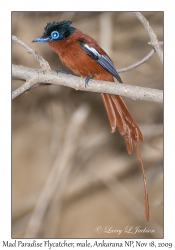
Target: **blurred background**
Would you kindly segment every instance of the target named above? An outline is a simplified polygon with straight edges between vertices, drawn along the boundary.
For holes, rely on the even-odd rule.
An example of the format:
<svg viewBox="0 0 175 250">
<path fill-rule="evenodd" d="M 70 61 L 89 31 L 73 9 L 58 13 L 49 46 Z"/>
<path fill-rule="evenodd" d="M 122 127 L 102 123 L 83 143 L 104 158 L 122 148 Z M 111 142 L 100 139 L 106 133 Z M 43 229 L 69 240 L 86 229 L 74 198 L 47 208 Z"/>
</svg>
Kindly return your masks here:
<svg viewBox="0 0 175 250">
<path fill-rule="evenodd" d="M 158 103 L 139 101 L 123 98 L 133 116 L 141 128 L 144 138 L 144 143 L 139 143 L 146 172 L 150 209 L 150 221 L 146 222 L 144 214 L 144 192 L 142 174 L 135 149 L 132 155 L 128 155 L 123 137 L 117 132 L 110 134 L 108 119 L 99 93 L 83 92 L 60 86 L 45 86 L 33 89 L 13 100 L 12 105 L 12 238 L 19 238 L 163 238 L 163 105 Z M 57 56 L 47 44 L 31 43 L 31 41 L 42 34 L 47 23 L 53 21 L 72 20 L 73 26 L 94 38 L 112 59 L 117 69 L 123 68 L 135 63 L 147 55 L 153 49 L 147 44 L 150 40 L 147 32 L 133 13 L 129 12 L 12 12 L 12 33 L 30 46 L 44 57 L 49 63 L 52 70 L 61 69 L 69 71 L 66 67 L 61 64 Z M 135 69 L 120 74 L 124 83 L 134 85 L 158 89 L 163 89 L 163 66 L 155 52 L 148 61 Z M 12 41 L 12 63 L 34 68 L 40 68 L 38 62 L 23 48 Z M 163 41 L 163 12 L 142 12 L 149 22 L 157 36 L 159 41 Z M 22 81 L 12 80 L 12 91 L 22 85 Z M 127 225 L 131 227 L 131 233 L 126 232 Z M 135 229 L 143 230 L 147 229 L 144 233 Z M 120 234 L 117 230 L 121 230 Z"/>
</svg>

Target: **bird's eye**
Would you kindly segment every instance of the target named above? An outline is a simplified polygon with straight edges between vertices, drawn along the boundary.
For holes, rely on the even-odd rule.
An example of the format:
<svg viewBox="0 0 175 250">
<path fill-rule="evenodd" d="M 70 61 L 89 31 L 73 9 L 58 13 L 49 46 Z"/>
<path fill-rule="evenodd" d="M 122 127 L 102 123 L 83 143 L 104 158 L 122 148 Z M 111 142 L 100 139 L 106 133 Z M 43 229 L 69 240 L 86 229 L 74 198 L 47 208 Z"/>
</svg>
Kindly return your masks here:
<svg viewBox="0 0 175 250">
<path fill-rule="evenodd" d="M 58 31 L 54 31 L 51 33 L 51 37 L 53 40 L 57 40 L 59 38 L 59 34 L 60 35 Z"/>
</svg>

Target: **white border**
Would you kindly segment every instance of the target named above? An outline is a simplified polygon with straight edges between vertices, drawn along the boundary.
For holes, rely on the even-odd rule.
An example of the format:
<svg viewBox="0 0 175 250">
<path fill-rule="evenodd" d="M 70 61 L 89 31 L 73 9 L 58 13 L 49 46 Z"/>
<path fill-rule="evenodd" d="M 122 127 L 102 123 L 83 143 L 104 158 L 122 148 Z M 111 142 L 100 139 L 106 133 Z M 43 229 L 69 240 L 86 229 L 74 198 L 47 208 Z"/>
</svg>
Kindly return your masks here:
<svg viewBox="0 0 175 250">
<path fill-rule="evenodd" d="M 55 10 L 57 5 L 58 11 L 78 10 L 99 11 L 103 10 L 104 11 L 131 11 L 135 10 L 144 11 L 164 11 L 165 25 L 165 79 L 164 85 L 165 95 L 164 115 L 165 121 L 165 142 L 164 147 L 165 151 L 165 179 L 164 183 L 165 191 L 165 198 L 164 202 L 165 214 L 164 220 L 165 224 L 164 235 L 165 239 L 157 241 L 159 242 L 174 242 L 174 222 L 175 215 L 174 194 L 175 164 L 174 156 L 175 146 L 175 91 L 174 68 L 175 61 L 173 56 L 175 52 L 174 47 L 174 26 L 175 22 L 174 7 L 173 1 L 167 1 L 167 5 L 163 3 L 166 1 L 126 1 L 100 1 L 100 5 L 98 1 L 65 1 L 39 1 L 31 2 L 27 1 L 10 1 L 6 0 L 1 2 L 1 13 L 0 18 L 1 30 L 0 34 L 1 62 L 1 87 L 0 110 L 1 117 L 0 138 L 0 151 L 1 155 L 0 160 L 0 219 L 0 234 L 1 240 L 0 244 L 2 247 L 2 239 L 6 240 L 11 238 L 11 104 L 10 100 L 11 96 L 11 41 L 10 37 L 11 33 L 11 11 L 51 11 Z M 118 243 L 120 240 L 116 239 Z M 146 243 L 148 240 L 144 240 Z"/>
</svg>

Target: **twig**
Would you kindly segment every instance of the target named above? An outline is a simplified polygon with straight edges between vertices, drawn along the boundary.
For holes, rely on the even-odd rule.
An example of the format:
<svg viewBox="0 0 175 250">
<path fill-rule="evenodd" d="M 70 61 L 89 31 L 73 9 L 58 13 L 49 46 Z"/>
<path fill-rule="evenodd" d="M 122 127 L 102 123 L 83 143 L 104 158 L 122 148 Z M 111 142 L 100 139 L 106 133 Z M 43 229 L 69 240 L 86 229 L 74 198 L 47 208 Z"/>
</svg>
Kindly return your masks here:
<svg viewBox="0 0 175 250">
<path fill-rule="evenodd" d="M 71 75 L 72 76 L 61 73 L 57 73 L 53 71 L 38 70 L 21 66 L 16 65 L 12 65 L 12 76 L 24 79 L 32 79 L 32 87 L 40 83 L 45 84 L 50 84 L 61 85 L 73 88 L 77 90 L 112 94 L 119 95 L 131 98 L 135 100 L 142 100 L 158 102 L 163 102 L 163 91 L 161 90 L 152 89 L 141 87 L 123 84 L 113 82 L 90 80 L 88 87 L 85 87 L 85 78 L 75 76 Z M 27 88 L 25 83 L 12 93 L 12 99 L 23 93 L 30 88 L 27 82 Z"/>
<path fill-rule="evenodd" d="M 32 79 L 31 79 L 27 81 L 26 79 L 26 82 L 12 93 L 12 99 L 13 99 L 22 93 L 23 93 L 31 89 L 31 88 L 37 84 L 36 80 Z"/>
<path fill-rule="evenodd" d="M 34 50 L 29 46 L 25 43 L 15 36 L 12 36 L 12 40 L 20 45 L 27 50 L 28 53 L 33 55 L 36 58 L 40 65 L 43 70 L 49 70 L 51 69 L 49 64 L 39 53 Z"/>
<path fill-rule="evenodd" d="M 119 73 L 128 71 L 133 69 L 139 66 L 148 60 L 155 52 L 155 51 L 153 48 L 146 56 L 136 63 L 133 64 L 125 68 L 124 68 L 117 70 L 118 72 Z M 158 43 L 161 45 L 163 45 L 163 42 L 161 41 Z M 150 43 L 149 43 L 147 44 L 152 44 Z"/>
<path fill-rule="evenodd" d="M 143 25 L 147 31 L 151 40 L 152 45 L 155 49 L 162 63 L 163 63 L 163 52 L 161 47 L 158 41 L 157 37 L 149 23 L 145 17 L 139 12 L 133 12 L 134 14 L 140 21 Z"/>
</svg>

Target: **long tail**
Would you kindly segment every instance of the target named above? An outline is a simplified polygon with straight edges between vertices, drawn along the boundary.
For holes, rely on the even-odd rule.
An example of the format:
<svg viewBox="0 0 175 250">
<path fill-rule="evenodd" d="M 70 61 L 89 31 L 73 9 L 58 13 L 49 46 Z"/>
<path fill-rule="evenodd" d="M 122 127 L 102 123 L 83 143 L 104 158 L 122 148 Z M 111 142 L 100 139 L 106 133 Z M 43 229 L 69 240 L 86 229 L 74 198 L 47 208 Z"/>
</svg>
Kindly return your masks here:
<svg viewBox="0 0 175 250">
<path fill-rule="evenodd" d="M 149 219 L 149 208 L 148 193 L 147 189 L 146 178 L 144 168 L 138 142 L 143 141 L 143 137 L 141 132 L 137 124 L 120 96 L 114 95 L 105 94 L 101 94 L 102 98 L 108 117 L 110 126 L 110 130 L 112 133 L 115 132 L 117 126 L 120 133 L 125 139 L 127 150 L 129 154 L 132 154 L 133 150 L 133 145 L 132 141 L 133 141 L 136 149 L 141 168 L 142 172 L 144 186 L 145 200 L 145 215 L 147 222 Z"/>
</svg>

